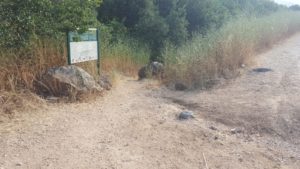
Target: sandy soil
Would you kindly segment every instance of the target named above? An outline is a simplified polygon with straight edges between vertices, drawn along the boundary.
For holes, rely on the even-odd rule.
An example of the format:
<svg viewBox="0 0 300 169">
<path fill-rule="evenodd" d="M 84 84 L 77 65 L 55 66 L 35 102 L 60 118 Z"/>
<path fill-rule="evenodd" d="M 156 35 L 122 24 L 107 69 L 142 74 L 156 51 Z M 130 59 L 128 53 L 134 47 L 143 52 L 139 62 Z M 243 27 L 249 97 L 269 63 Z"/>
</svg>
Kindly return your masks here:
<svg viewBox="0 0 300 169">
<path fill-rule="evenodd" d="M 0 169 L 20 168 L 37 169 L 41 168 L 58 169 L 111 169 L 152 169 L 156 168 L 177 169 L 274 169 L 298 169 L 300 165 L 300 53 L 300 33 L 258 57 L 259 63 L 257 67 L 269 68 L 273 71 L 262 73 L 253 72 L 251 68 L 246 68 L 244 75 L 234 80 L 219 85 L 208 91 L 176 92 L 160 87 L 150 80 L 141 82 L 127 78 L 122 78 L 118 86 L 104 97 L 90 103 L 72 104 L 59 104 L 51 105 L 46 109 L 30 113 L 25 113 L 9 122 L 0 122 Z M 192 110 L 195 114 L 195 119 L 184 121 L 177 120 L 177 115 L 184 110 Z"/>
</svg>

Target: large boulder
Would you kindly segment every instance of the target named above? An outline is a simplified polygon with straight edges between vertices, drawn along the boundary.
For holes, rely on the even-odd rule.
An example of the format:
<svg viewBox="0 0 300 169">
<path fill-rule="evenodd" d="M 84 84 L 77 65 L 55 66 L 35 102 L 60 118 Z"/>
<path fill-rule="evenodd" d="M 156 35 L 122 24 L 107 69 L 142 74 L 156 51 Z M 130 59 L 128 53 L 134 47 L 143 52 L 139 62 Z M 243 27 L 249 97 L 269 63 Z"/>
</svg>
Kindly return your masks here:
<svg viewBox="0 0 300 169">
<path fill-rule="evenodd" d="M 72 97 L 78 95 L 86 93 L 102 91 L 103 89 L 94 79 L 91 75 L 82 69 L 76 66 L 72 65 L 70 66 L 64 66 L 52 68 L 49 69 L 38 82 L 37 87 L 37 93 L 38 93 L 45 96 L 58 96 L 56 97 L 65 96 Z"/>
<path fill-rule="evenodd" d="M 47 75 L 59 81 L 59 82 L 67 84 L 75 88 L 76 90 L 81 91 L 89 91 L 94 90 L 101 91 L 103 90 L 100 86 L 91 75 L 82 69 L 76 66 L 72 65 L 70 66 L 64 66 L 60 67 L 52 68 L 47 71 Z"/>
<path fill-rule="evenodd" d="M 162 63 L 158 62 L 151 62 L 151 63 L 144 66 L 140 69 L 138 73 L 139 79 L 140 80 L 151 77 L 161 78 L 163 77 L 164 69 L 164 65 Z"/>
</svg>

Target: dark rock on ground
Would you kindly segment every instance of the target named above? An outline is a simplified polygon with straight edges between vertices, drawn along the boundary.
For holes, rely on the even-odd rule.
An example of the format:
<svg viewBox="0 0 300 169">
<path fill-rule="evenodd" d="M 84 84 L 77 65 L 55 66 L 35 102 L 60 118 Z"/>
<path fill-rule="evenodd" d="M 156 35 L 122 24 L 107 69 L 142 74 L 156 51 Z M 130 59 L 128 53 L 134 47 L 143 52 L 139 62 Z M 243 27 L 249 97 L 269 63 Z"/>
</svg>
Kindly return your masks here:
<svg viewBox="0 0 300 169">
<path fill-rule="evenodd" d="M 257 69 L 253 69 L 252 71 L 258 73 L 263 73 L 272 71 L 272 69 L 268 68 L 255 68 Z"/>
<path fill-rule="evenodd" d="M 215 130 L 219 130 L 215 127 L 213 126 L 210 126 L 209 129 L 217 131 Z"/>
<path fill-rule="evenodd" d="M 243 133 L 243 129 L 239 128 L 234 128 L 230 130 L 231 134 L 236 134 Z"/>
<path fill-rule="evenodd" d="M 189 88 L 187 86 L 181 83 L 175 83 L 175 90 L 182 91 L 186 90 Z"/>
<path fill-rule="evenodd" d="M 147 78 L 154 77 L 158 78 L 162 78 L 163 77 L 164 69 L 164 65 L 162 63 L 158 62 L 152 62 L 149 64 L 144 66 L 140 69 L 138 73 L 139 79 L 140 80 Z"/>
<path fill-rule="evenodd" d="M 141 80 L 147 78 L 147 77 L 149 73 L 147 72 L 149 72 L 147 68 L 147 66 L 143 66 L 139 71 L 138 74 L 139 80 Z"/>
<path fill-rule="evenodd" d="M 150 65 L 150 69 L 152 73 L 152 76 L 161 76 L 164 71 L 164 65 L 162 63 L 158 62 L 152 62 Z"/>
<path fill-rule="evenodd" d="M 112 84 L 109 76 L 107 75 L 101 75 L 98 82 L 100 86 L 106 90 L 110 90 L 112 88 Z"/>
<path fill-rule="evenodd" d="M 193 112 L 188 111 L 184 111 L 180 113 L 178 119 L 181 120 L 187 120 L 193 118 L 194 118 L 193 113 Z"/>
</svg>

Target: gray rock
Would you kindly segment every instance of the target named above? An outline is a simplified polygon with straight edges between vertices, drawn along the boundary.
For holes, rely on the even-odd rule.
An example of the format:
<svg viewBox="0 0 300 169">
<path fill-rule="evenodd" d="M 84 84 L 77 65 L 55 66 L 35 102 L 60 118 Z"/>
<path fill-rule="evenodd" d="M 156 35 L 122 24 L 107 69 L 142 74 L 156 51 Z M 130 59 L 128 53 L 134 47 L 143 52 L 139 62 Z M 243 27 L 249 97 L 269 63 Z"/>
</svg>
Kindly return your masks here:
<svg viewBox="0 0 300 169">
<path fill-rule="evenodd" d="M 150 69 L 152 73 L 152 76 L 160 76 L 164 71 L 164 65 L 162 63 L 158 62 L 152 62 L 150 65 Z"/>
<path fill-rule="evenodd" d="M 215 127 L 213 126 L 210 126 L 209 129 L 217 131 L 215 130 L 219 130 Z"/>
<path fill-rule="evenodd" d="M 187 90 L 187 86 L 181 83 L 175 83 L 175 90 L 180 91 L 182 91 Z"/>
<path fill-rule="evenodd" d="M 19 163 L 15 163 L 17 164 L 15 165 L 19 167 L 22 166 L 22 163 L 18 162 Z"/>
<path fill-rule="evenodd" d="M 272 69 L 268 68 L 256 68 L 252 70 L 253 72 L 260 73 L 270 72 L 273 71 Z"/>
<path fill-rule="evenodd" d="M 81 91 L 89 91 L 94 90 L 101 91 L 103 90 L 100 85 L 98 85 L 92 76 L 82 69 L 76 66 L 72 65 L 70 66 L 65 66 L 54 68 L 52 68 L 47 71 L 47 75 L 51 76 L 50 77 L 55 79 L 62 83 L 68 84 L 69 85 L 75 88 L 76 90 Z"/>
<path fill-rule="evenodd" d="M 112 84 L 109 76 L 107 75 L 101 75 L 99 81 L 98 82 L 101 87 L 107 90 L 110 90 L 112 88 Z"/>
<path fill-rule="evenodd" d="M 140 68 L 139 73 L 138 71 L 139 80 L 141 80 L 147 78 L 148 74 L 149 74 L 148 67 L 149 66 L 142 66 L 144 67 Z"/>
<path fill-rule="evenodd" d="M 193 112 L 188 111 L 184 111 L 180 113 L 178 118 L 180 119 L 178 120 L 187 120 L 193 118 L 194 118 L 193 113 Z"/>
<path fill-rule="evenodd" d="M 243 133 L 243 129 L 239 128 L 234 128 L 229 131 L 233 134 L 236 134 Z"/>
<path fill-rule="evenodd" d="M 140 80 L 151 77 L 161 78 L 163 77 L 164 69 L 164 65 L 162 63 L 158 62 L 152 62 L 149 64 L 144 66 L 140 69 L 138 73 L 139 79 Z"/>
</svg>

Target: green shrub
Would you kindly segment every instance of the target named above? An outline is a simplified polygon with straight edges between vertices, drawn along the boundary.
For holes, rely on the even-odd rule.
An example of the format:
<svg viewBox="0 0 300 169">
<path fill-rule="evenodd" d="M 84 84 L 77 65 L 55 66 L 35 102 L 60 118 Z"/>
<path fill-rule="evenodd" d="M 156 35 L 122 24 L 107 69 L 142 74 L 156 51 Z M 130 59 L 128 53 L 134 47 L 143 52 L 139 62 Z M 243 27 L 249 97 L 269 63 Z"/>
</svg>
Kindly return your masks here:
<svg viewBox="0 0 300 169">
<path fill-rule="evenodd" d="M 95 7 L 100 4 L 100 0 L 91 0 L 87 1 L 77 0 L 62 0 L 64 1 L 56 0 L 2 0 L 0 3 L 0 47 L 22 47 L 29 44 L 32 39 L 61 37 L 65 35 L 66 31 L 81 29 L 85 29 L 90 26 L 96 26 L 97 24 Z"/>
</svg>

